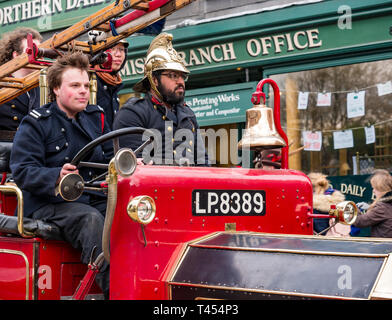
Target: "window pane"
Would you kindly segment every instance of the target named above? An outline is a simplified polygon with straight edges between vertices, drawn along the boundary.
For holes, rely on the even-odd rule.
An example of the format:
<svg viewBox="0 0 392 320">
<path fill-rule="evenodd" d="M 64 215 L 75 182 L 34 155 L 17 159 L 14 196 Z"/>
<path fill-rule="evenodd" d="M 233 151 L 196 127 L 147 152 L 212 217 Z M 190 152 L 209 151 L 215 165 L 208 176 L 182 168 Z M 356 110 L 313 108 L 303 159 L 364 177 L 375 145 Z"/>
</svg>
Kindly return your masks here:
<svg viewBox="0 0 392 320">
<path fill-rule="evenodd" d="M 320 171 L 329 175 L 338 175 L 353 174 L 355 165 L 359 164 L 359 170 L 355 173 L 362 174 L 369 173 L 376 168 L 382 168 L 392 170 L 392 146 L 391 131 L 392 93 L 379 95 L 378 84 L 384 84 L 392 80 L 392 60 L 381 61 L 364 63 L 291 73 L 275 75 L 269 77 L 276 81 L 281 91 L 281 119 L 283 128 L 287 133 L 290 145 L 290 168 L 301 170 L 305 172 Z M 297 151 L 303 144 L 302 131 L 322 131 L 322 142 L 321 151 Z M 337 149 L 333 139 L 333 132 L 351 129 L 353 134 L 353 147 Z M 317 98 L 319 93 L 331 93 L 331 106 L 317 106 Z M 365 127 L 375 125 L 376 143 L 366 143 Z M 307 105 L 306 109 L 298 109 L 298 98 L 299 92 L 309 92 Z M 359 91 L 364 91 L 364 115 L 361 115 L 361 103 L 357 104 L 361 98 Z M 271 86 L 270 93 L 269 106 L 273 107 L 273 94 Z M 352 108 L 348 109 L 348 94 L 351 94 Z M 359 154 L 359 162 L 352 157 Z"/>
</svg>

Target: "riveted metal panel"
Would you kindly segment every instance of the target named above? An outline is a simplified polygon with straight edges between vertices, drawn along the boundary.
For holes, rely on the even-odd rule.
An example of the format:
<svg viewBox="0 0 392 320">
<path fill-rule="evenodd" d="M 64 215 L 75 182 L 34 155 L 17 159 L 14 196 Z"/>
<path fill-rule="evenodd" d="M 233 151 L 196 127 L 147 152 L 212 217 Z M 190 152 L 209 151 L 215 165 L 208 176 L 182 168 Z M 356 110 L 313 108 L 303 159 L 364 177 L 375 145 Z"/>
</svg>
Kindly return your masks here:
<svg viewBox="0 0 392 320">
<path fill-rule="evenodd" d="M 221 233 L 214 237 L 196 243 L 193 245 L 202 246 L 245 249 L 260 250 L 295 251 L 300 252 L 319 252 L 339 254 L 364 255 L 386 255 L 392 252 L 392 241 L 385 239 L 381 242 L 374 239 L 364 238 L 360 239 L 356 238 L 348 238 L 342 239 L 322 237 L 309 237 L 290 235 L 275 235 L 244 233 Z"/>
<path fill-rule="evenodd" d="M 229 288 L 225 289 L 220 288 L 198 287 L 193 286 L 173 285 L 172 290 L 172 299 L 175 300 L 212 300 L 217 298 L 227 300 L 307 300 L 318 299 L 314 297 L 308 297 L 296 295 L 284 294 L 277 294 L 265 292 L 254 292 L 247 290 L 233 290 Z"/>
<path fill-rule="evenodd" d="M 219 233 L 212 237 L 191 243 L 176 272 L 169 283 L 172 299 L 210 298 L 233 299 L 298 299 L 307 298 L 370 299 L 371 295 L 392 249 L 391 242 L 374 240 L 365 241 L 307 236 L 270 235 L 253 233 Z"/>
</svg>

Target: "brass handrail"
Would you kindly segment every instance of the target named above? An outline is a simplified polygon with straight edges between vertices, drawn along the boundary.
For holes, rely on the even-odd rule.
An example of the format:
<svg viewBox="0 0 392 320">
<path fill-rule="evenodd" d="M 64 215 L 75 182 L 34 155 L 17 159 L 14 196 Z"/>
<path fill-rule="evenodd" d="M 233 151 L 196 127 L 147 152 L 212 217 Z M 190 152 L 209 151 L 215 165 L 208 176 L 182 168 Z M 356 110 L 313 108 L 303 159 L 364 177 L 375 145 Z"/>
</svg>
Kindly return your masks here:
<svg viewBox="0 0 392 320">
<path fill-rule="evenodd" d="M 23 210 L 24 204 L 22 191 L 17 186 L 11 185 L 0 185 L 0 192 L 11 192 L 16 194 L 17 200 L 17 219 L 18 231 L 21 236 L 25 238 L 28 238 L 35 237 L 35 234 L 24 230 L 23 219 Z"/>
<path fill-rule="evenodd" d="M 108 173 L 106 180 L 108 185 L 107 207 L 106 212 L 104 226 L 102 238 L 102 248 L 104 256 L 107 262 L 110 262 L 110 238 L 111 228 L 113 220 L 116 207 L 117 199 L 117 185 L 118 177 L 116 169 L 115 170 L 114 160 L 112 159 L 109 164 Z"/>
</svg>

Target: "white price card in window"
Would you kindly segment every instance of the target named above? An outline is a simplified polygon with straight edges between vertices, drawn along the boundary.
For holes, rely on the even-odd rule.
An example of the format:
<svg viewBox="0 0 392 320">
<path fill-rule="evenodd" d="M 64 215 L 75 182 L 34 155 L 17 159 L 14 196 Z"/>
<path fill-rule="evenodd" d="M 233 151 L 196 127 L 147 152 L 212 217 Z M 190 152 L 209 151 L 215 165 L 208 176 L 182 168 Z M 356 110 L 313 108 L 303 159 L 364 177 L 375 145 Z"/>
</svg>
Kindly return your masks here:
<svg viewBox="0 0 392 320">
<path fill-rule="evenodd" d="M 391 81 L 387 81 L 389 82 L 378 84 L 377 87 L 378 91 L 378 95 L 381 96 L 392 93 L 392 83 Z"/>
<path fill-rule="evenodd" d="M 331 93 L 318 93 L 317 100 L 317 106 L 331 106 Z"/>
<path fill-rule="evenodd" d="M 365 114 L 365 91 L 359 91 L 361 92 L 356 92 L 348 93 L 347 96 L 347 116 L 348 118 L 352 118 L 362 116 L 366 115 Z"/>
<path fill-rule="evenodd" d="M 365 128 L 366 144 L 368 144 L 375 143 L 376 139 L 375 132 L 375 127 L 373 126 L 369 126 L 371 127 L 365 127 L 364 130 Z"/>
<path fill-rule="evenodd" d="M 320 131 L 313 131 L 315 132 L 309 131 L 303 131 L 303 138 L 304 150 L 307 151 L 319 151 L 321 150 L 322 142 L 322 132 Z"/>
<path fill-rule="evenodd" d="M 333 132 L 334 148 L 335 149 L 352 148 L 354 145 L 353 134 L 352 130 L 346 130 L 344 131 L 337 131 Z"/>
<path fill-rule="evenodd" d="M 308 102 L 309 92 L 299 92 L 298 97 L 298 109 L 303 110 L 307 109 Z"/>
</svg>

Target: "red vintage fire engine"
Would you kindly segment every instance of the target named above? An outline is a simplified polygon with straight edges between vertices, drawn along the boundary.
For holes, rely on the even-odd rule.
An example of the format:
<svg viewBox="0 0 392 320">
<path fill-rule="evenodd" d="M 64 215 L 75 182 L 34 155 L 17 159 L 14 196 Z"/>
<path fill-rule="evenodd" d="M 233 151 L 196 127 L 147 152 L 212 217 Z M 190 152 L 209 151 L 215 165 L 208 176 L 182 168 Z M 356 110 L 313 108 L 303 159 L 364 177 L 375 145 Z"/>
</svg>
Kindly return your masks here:
<svg viewBox="0 0 392 320">
<path fill-rule="evenodd" d="M 392 299 L 392 241 L 387 239 L 333 238 L 313 235 L 312 190 L 311 182 L 305 174 L 288 168 L 288 147 L 287 138 L 280 125 L 279 87 L 271 79 L 261 80 L 252 98 L 253 107 L 247 111 L 247 120 L 265 115 L 271 119 L 271 135 L 261 138 L 265 143 L 257 142 L 257 149 L 270 148 L 269 139 L 282 139 L 281 168 L 273 170 L 263 169 L 138 165 L 133 150 L 116 148 L 116 141 L 121 135 L 144 132 L 142 128 L 127 128 L 114 131 L 91 142 L 76 155 L 72 162 L 76 165 L 89 165 L 82 160 L 93 147 L 113 139 L 116 153 L 107 168 L 106 182 L 100 185 L 109 197 L 103 235 L 103 258 L 110 261 L 110 299 L 294 299 L 298 298 L 357 299 Z M 24 299 L 28 300 L 84 298 L 88 291 L 88 297 L 94 298 L 100 294 L 99 289 L 89 283 L 99 265 L 99 260 L 87 266 L 80 263 L 80 254 L 63 241 L 56 240 L 58 231 L 53 224 L 23 218 L 23 197 L 19 187 L 5 183 L 4 178 L 0 186 L 1 203 L 0 228 L 0 299 Z M 75 199 L 85 190 L 96 184 L 84 181 L 79 175 L 70 174 L 60 182 L 60 194 L 69 201 Z M 344 202 L 330 210 L 330 216 L 341 222 L 349 224 L 355 220 L 358 210 L 352 202 Z M 261 137 L 257 133 L 257 122 L 247 121 L 247 131 L 239 144 L 244 148 L 254 148 L 253 141 Z M 263 104 L 265 84 L 274 87 L 274 111 Z M 7 172 L 8 164 L 4 160 L 0 171 Z"/>
</svg>

